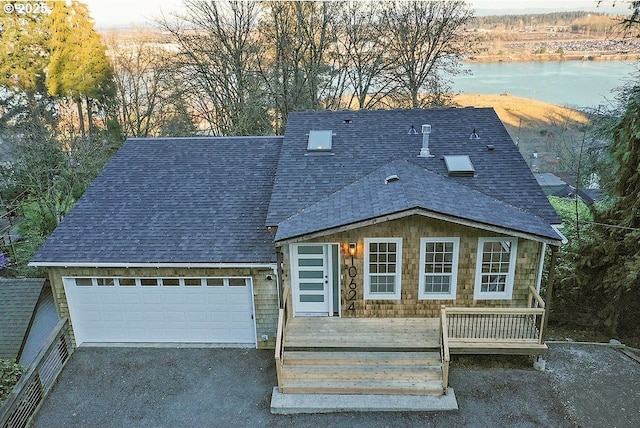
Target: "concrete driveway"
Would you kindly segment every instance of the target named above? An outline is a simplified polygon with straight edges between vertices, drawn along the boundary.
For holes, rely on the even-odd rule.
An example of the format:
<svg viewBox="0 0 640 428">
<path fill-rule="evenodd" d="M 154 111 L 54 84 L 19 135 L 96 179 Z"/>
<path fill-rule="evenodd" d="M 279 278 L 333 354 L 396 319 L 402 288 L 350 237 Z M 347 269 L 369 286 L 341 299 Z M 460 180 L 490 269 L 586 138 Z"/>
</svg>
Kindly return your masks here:
<svg viewBox="0 0 640 428">
<path fill-rule="evenodd" d="M 33 423 L 34 427 L 340 427 L 461 427 L 562 427 L 566 426 L 631 427 L 640 426 L 640 364 L 611 348 L 564 344 L 550 346 L 546 372 L 535 371 L 523 360 L 505 364 L 499 360 L 493 365 L 490 358 L 477 365 L 469 357 L 453 362 L 449 384 L 456 390 L 459 411 L 427 413 L 352 413 L 279 416 L 269 414 L 270 395 L 276 379 L 272 352 L 246 349 L 159 348 L 80 348 L 75 352 Z"/>
</svg>

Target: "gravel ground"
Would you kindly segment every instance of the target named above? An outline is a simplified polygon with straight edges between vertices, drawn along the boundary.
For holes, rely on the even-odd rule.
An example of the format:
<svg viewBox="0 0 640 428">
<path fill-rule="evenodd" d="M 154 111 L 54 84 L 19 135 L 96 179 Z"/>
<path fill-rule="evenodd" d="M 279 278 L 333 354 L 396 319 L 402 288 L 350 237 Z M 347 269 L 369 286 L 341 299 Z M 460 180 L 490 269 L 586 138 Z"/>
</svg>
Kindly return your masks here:
<svg viewBox="0 0 640 428">
<path fill-rule="evenodd" d="M 340 427 L 515 427 L 636 427 L 640 425 L 640 364 L 610 348 L 564 344 L 550 346 L 546 372 L 535 371 L 526 359 L 482 358 L 475 361 L 470 357 L 455 360 L 451 368 L 450 385 L 456 390 L 459 411 L 430 413 L 386 412 L 276 416 L 269 413 L 271 389 L 277 382 L 272 351 L 236 349 L 164 348 L 81 348 L 76 351 L 34 421 L 33 427 Z"/>
</svg>

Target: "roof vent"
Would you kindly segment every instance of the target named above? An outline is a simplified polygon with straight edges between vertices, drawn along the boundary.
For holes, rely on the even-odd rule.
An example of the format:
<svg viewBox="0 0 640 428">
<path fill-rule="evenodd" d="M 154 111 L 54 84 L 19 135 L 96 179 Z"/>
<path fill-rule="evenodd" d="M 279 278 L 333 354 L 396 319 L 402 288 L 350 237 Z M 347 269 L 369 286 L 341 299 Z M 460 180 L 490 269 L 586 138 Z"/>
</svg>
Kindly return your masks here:
<svg viewBox="0 0 640 428">
<path fill-rule="evenodd" d="M 431 125 L 425 124 L 424 124 L 421 129 L 423 137 L 422 143 L 422 147 L 420 152 L 419 157 L 432 157 L 434 156 L 430 154 L 429 145 L 429 136 L 431 132 Z"/>
<path fill-rule="evenodd" d="M 349 124 L 353 123 L 353 120 L 349 118 L 345 118 L 344 120 L 343 118 L 343 123 L 345 124 Z"/>
<path fill-rule="evenodd" d="M 394 174 L 392 175 L 390 175 L 385 178 L 385 184 L 387 184 L 391 182 L 399 181 L 399 179 L 398 175 Z"/>
<path fill-rule="evenodd" d="M 475 170 L 468 155 L 456 155 L 452 156 L 444 156 L 444 160 L 448 171 L 448 175 L 454 177 L 473 177 L 475 173 Z"/>
<path fill-rule="evenodd" d="M 473 130 L 469 138 L 472 139 L 479 140 L 480 138 L 477 132 L 476 128 L 473 128 Z"/>
<path fill-rule="evenodd" d="M 411 126 L 407 133 L 409 135 L 417 135 L 418 133 L 418 132 L 413 124 Z"/>
<path fill-rule="evenodd" d="M 308 135 L 308 143 L 307 150 L 315 152 L 324 152 L 332 150 L 332 138 L 333 134 L 331 130 L 311 130 Z"/>
</svg>

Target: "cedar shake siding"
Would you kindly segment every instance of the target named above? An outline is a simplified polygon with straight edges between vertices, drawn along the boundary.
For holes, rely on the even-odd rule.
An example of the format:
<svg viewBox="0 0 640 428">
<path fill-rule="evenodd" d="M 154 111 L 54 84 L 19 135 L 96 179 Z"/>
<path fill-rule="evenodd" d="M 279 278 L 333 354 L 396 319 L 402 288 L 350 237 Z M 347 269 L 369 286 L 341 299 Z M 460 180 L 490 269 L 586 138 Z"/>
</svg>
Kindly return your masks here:
<svg viewBox="0 0 640 428">
<path fill-rule="evenodd" d="M 360 228 L 311 239 L 300 243 L 340 243 L 341 307 L 341 317 L 432 317 L 439 316 L 441 305 L 468 307 L 525 307 L 530 285 L 535 287 L 542 244 L 535 241 L 519 238 L 517 247 L 516 266 L 511 300 L 474 300 L 474 294 L 478 241 L 479 237 L 509 237 L 490 232 L 417 215 L 413 215 L 404 218 L 383 222 Z M 455 300 L 422 300 L 418 298 L 420 247 L 420 240 L 424 237 L 460 237 L 457 279 L 457 291 Z M 401 298 L 397 300 L 364 300 L 364 238 L 386 238 L 397 237 L 402 238 Z M 354 258 L 354 264 L 357 270 L 355 280 L 357 291 L 354 310 L 347 309 L 351 301 L 347 301 L 351 257 L 348 252 L 348 243 L 357 242 L 357 252 Z M 282 274 L 282 281 L 286 293 L 291 286 L 289 246 L 284 244 L 281 248 L 285 268 Z"/>
</svg>

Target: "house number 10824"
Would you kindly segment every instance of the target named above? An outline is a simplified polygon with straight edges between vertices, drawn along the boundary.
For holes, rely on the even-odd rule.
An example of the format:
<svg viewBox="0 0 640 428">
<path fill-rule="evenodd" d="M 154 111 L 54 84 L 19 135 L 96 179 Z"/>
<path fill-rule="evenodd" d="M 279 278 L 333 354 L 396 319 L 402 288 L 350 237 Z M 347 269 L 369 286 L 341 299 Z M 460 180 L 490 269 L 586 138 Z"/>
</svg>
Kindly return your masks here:
<svg viewBox="0 0 640 428">
<path fill-rule="evenodd" d="M 351 311 L 355 311 L 355 302 L 357 298 L 357 285 L 355 281 L 355 277 L 357 276 L 357 268 L 352 264 L 348 270 L 348 274 L 350 281 L 348 287 L 348 299 L 349 303 L 347 309 L 347 310 Z"/>
</svg>

